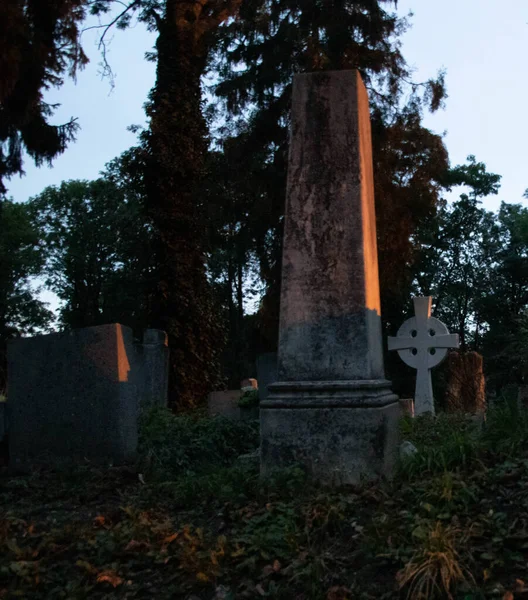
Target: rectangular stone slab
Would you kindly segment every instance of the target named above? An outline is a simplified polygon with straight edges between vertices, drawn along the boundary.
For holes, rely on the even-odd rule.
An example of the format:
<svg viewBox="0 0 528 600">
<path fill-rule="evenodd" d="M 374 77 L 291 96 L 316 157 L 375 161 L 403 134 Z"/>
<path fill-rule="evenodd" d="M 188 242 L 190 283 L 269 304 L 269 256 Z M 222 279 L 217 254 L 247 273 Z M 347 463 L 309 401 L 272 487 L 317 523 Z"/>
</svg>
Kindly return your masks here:
<svg viewBox="0 0 528 600">
<path fill-rule="evenodd" d="M 271 475 L 275 469 L 299 465 L 304 468 L 311 479 L 328 486 L 354 485 L 381 477 L 391 478 L 397 458 L 398 438 L 398 421 L 401 415 L 400 405 L 396 402 L 382 407 L 362 408 L 301 408 L 261 410 L 261 474 L 265 477 Z"/>
<path fill-rule="evenodd" d="M 137 373 L 138 367 L 131 329 L 117 323 L 34 337 L 11 340 L 8 344 L 9 417 L 9 435 L 10 469 L 24 471 L 37 464 L 55 464 L 76 461 L 84 465 L 86 461 L 107 464 L 116 464 L 134 460 L 136 456 L 139 406 Z"/>
<path fill-rule="evenodd" d="M 282 276 L 278 377 L 280 381 L 382 379 L 384 375 L 382 351 L 370 120 L 367 92 L 357 70 L 303 74 L 294 77 L 292 123 L 287 190 Z"/>
</svg>

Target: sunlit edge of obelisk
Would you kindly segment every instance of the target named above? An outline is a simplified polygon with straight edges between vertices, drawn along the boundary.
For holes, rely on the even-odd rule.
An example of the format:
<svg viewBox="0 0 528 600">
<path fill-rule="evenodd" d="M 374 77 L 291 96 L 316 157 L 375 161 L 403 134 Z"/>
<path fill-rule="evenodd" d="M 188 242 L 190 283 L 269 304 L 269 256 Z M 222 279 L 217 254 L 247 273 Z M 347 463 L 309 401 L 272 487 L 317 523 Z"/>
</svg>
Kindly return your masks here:
<svg viewBox="0 0 528 600">
<path fill-rule="evenodd" d="M 384 375 L 379 296 L 370 122 L 367 93 L 357 70 L 297 75 L 294 79 L 292 118 L 292 137 L 290 147 L 283 258 L 279 352 L 279 381 L 269 386 L 269 397 L 261 405 L 261 474 L 267 476 L 273 469 L 301 464 L 312 479 L 328 485 L 355 484 L 365 478 L 370 479 L 392 475 L 397 454 L 400 407 Z M 323 231 L 314 230 L 317 223 Z"/>
</svg>

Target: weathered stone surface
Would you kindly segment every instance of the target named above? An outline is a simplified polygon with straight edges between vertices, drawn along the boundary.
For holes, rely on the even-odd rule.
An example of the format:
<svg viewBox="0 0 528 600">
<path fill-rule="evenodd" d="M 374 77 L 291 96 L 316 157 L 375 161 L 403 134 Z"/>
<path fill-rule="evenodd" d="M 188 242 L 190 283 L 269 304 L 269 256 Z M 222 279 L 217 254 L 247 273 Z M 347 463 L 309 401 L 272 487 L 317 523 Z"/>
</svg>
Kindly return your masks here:
<svg viewBox="0 0 528 600">
<path fill-rule="evenodd" d="M 0 402 L 0 442 L 3 440 L 7 432 L 7 402 Z"/>
<path fill-rule="evenodd" d="M 357 71 L 305 73 L 294 78 L 292 117 L 283 254 L 278 367 L 278 381 L 306 381 L 376 379 L 384 377 L 382 349 L 370 124 L 367 92 Z"/>
<path fill-rule="evenodd" d="M 246 378 L 241 381 L 240 386 L 241 390 L 244 390 L 245 388 L 254 389 L 258 389 L 258 380 L 253 378 Z"/>
<path fill-rule="evenodd" d="M 334 486 L 354 484 L 384 476 L 390 477 L 397 459 L 398 447 L 398 420 L 400 416 L 399 404 L 394 402 L 382 407 L 360 408 L 297 408 L 261 410 L 261 474 L 267 477 L 274 469 L 299 464 L 304 467 L 311 478 L 325 485 Z"/>
<path fill-rule="evenodd" d="M 222 416 L 229 419 L 238 420 L 240 417 L 238 402 L 241 396 L 241 390 L 229 390 L 225 391 L 217 391 L 209 393 L 208 402 L 208 416 Z"/>
<path fill-rule="evenodd" d="M 257 358 L 257 377 L 259 384 L 259 398 L 261 402 L 267 399 L 268 395 L 268 385 L 277 381 L 277 352 L 260 354 Z"/>
<path fill-rule="evenodd" d="M 458 347 L 459 343 L 458 334 L 449 334 L 446 326 L 439 320 L 431 316 L 432 296 L 412 298 L 416 315 L 404 322 L 397 332 L 397 337 L 388 337 L 388 350 L 397 350 L 400 357 L 407 365 L 417 370 L 414 403 L 415 414 L 419 415 L 427 412 L 435 414 L 434 400 L 431 377 L 431 369 L 439 364 L 444 360 L 448 348 Z"/>
<path fill-rule="evenodd" d="M 406 459 L 411 457 L 417 454 L 418 450 L 412 442 L 408 441 L 404 441 L 400 446 L 399 451 L 399 455 L 401 459 Z"/>
<path fill-rule="evenodd" d="M 292 117 L 283 256 L 277 381 L 268 386 L 269 395 L 261 404 L 261 472 L 265 475 L 277 468 L 301 462 L 314 479 L 329 485 L 357 483 L 362 479 L 390 475 L 397 453 L 399 405 L 384 376 L 382 348 L 369 110 L 366 90 L 356 70 L 297 75 L 294 79 Z"/>
<path fill-rule="evenodd" d="M 483 370 L 483 358 L 478 352 L 450 352 L 447 358 L 447 384 L 445 400 L 447 412 L 460 412 L 472 414 L 482 414 L 486 412 L 485 380 Z"/>
<path fill-rule="evenodd" d="M 148 410 L 154 406 L 167 406 L 168 390 L 169 358 L 168 337 L 164 331 L 152 329 L 144 330 L 143 343 L 135 346 L 139 359 L 137 373 L 137 383 L 140 396 L 140 410 Z"/>
<path fill-rule="evenodd" d="M 10 467 L 16 470 L 25 469 L 33 464 L 57 460 L 80 461 L 88 460 L 100 463 L 122 463 L 134 459 L 137 445 L 138 392 L 134 374 L 136 354 L 131 330 L 118 324 L 112 324 L 29 338 L 21 338 L 8 342 L 9 422 Z"/>
</svg>

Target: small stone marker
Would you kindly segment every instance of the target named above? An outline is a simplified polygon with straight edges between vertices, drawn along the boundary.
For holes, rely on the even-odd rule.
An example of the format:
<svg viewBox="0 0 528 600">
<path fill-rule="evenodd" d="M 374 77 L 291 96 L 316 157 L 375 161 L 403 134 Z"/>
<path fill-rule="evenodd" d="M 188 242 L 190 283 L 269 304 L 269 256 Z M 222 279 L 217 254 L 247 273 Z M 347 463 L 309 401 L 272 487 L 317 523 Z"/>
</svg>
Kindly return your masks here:
<svg viewBox="0 0 528 600">
<path fill-rule="evenodd" d="M 427 412 L 434 414 L 434 402 L 431 379 L 431 369 L 439 364 L 446 356 L 448 348 L 459 348 L 458 334 L 450 334 L 446 326 L 439 320 L 431 316 L 432 296 L 413 298 L 414 307 L 416 316 L 405 321 L 397 332 L 397 337 L 388 337 L 388 350 L 397 350 L 401 359 L 409 366 L 417 370 L 415 394 L 415 414 L 418 415 Z"/>
<path fill-rule="evenodd" d="M 477 352 L 462 353 L 454 351 L 448 354 L 447 361 L 447 384 L 445 398 L 445 410 L 452 413 L 459 412 L 473 414 L 485 414 L 486 407 L 485 379 L 483 369 L 483 357 Z"/>
</svg>

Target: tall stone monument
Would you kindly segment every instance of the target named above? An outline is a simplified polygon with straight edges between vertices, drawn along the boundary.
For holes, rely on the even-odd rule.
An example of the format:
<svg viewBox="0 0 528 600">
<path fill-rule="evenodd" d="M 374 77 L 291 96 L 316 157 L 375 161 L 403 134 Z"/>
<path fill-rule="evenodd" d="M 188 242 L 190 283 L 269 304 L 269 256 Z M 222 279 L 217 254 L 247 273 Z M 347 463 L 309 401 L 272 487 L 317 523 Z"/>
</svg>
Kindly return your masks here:
<svg viewBox="0 0 528 600">
<path fill-rule="evenodd" d="M 275 468 L 302 463 L 315 481 L 333 485 L 356 483 L 362 479 L 390 475 L 397 454 L 399 405 L 384 375 L 381 329 L 370 118 L 367 92 L 357 70 L 303 74 L 293 78 L 292 134 L 290 146 L 283 256 L 278 363 L 278 381 L 269 386 L 269 396 L 261 405 L 261 471 L 265 476 Z"/>
</svg>

